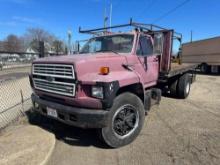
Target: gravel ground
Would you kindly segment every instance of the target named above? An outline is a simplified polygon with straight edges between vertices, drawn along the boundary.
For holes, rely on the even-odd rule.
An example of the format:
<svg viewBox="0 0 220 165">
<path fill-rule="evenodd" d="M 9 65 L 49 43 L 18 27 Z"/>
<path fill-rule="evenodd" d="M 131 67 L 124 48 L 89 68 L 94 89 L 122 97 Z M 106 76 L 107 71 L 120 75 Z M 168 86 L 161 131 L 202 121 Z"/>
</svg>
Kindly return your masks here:
<svg viewBox="0 0 220 165">
<path fill-rule="evenodd" d="M 182 164 L 209 165 L 213 164 L 220 165 L 220 77 L 216 76 L 211 76 L 199 75 L 196 82 L 193 84 L 190 96 L 185 100 L 168 98 L 164 97 L 163 98 L 160 105 L 152 108 L 145 121 L 145 125 L 141 133 L 133 143 L 127 146 L 117 149 L 109 149 L 99 141 L 94 130 L 84 130 L 68 126 L 52 120 L 44 119 L 51 122 L 47 125 L 41 124 L 40 126 L 52 132 L 56 135 L 56 146 L 48 165 L 64 165 L 68 164 L 83 165 L 89 164 L 92 165 L 118 164 L 123 165 L 134 165 L 161 164 L 166 165 L 175 164 L 180 165 Z"/>
</svg>

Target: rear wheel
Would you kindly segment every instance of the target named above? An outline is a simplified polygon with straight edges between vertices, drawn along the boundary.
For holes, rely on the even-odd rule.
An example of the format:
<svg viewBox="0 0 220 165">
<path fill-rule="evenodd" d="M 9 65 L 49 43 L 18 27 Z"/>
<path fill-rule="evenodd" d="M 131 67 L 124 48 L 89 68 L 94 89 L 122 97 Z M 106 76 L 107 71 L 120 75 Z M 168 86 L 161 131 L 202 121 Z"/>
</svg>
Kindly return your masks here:
<svg viewBox="0 0 220 165">
<path fill-rule="evenodd" d="M 190 92 L 191 87 L 191 83 L 189 74 L 187 73 L 183 75 L 179 78 L 177 85 L 177 93 L 178 97 L 183 99 L 187 98 Z"/>
<path fill-rule="evenodd" d="M 202 73 L 209 74 L 211 71 L 211 66 L 210 66 L 205 63 L 203 63 L 200 68 Z"/>
<path fill-rule="evenodd" d="M 169 89 L 171 97 L 176 97 L 177 95 L 177 87 L 178 79 L 174 80 L 176 81 L 172 81 L 172 83 L 170 83 Z"/>
<path fill-rule="evenodd" d="M 144 123 L 145 113 L 143 104 L 139 97 L 131 93 L 126 92 L 116 97 L 116 98 L 112 107 L 110 111 L 110 119 L 107 127 L 100 129 L 100 132 L 101 136 L 105 143 L 111 147 L 115 148 L 123 146 L 128 144 L 135 140 L 135 139 L 139 134 L 141 130 Z"/>
</svg>

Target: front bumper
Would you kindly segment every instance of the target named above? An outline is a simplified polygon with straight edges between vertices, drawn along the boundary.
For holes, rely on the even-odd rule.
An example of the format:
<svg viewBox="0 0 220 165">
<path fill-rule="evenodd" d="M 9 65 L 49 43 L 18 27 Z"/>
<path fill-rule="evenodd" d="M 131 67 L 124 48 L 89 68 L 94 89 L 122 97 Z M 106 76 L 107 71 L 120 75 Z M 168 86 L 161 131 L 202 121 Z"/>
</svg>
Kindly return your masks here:
<svg viewBox="0 0 220 165">
<path fill-rule="evenodd" d="M 46 108 L 49 107 L 55 109 L 56 109 L 58 115 L 57 118 L 51 117 L 55 119 L 65 123 L 71 125 L 78 127 L 85 128 L 101 128 L 106 127 L 109 119 L 109 111 L 101 110 L 89 109 L 73 107 L 72 106 L 64 105 L 49 101 L 45 100 L 44 100 L 40 98 L 34 94 L 32 94 L 31 98 L 34 106 L 34 110 L 46 116 L 50 117 L 47 114 L 47 112 Z M 38 107 L 35 106 L 37 102 L 38 106 Z"/>
</svg>

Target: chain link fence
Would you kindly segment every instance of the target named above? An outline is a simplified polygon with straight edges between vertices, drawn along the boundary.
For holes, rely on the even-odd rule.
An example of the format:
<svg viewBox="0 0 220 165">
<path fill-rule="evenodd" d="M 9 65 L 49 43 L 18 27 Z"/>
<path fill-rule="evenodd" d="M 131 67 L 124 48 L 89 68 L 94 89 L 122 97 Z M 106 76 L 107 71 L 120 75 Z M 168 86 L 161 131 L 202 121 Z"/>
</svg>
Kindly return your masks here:
<svg viewBox="0 0 220 165">
<path fill-rule="evenodd" d="M 57 53 L 49 52 L 45 52 L 44 43 L 40 41 L 38 53 L 32 52 L 14 52 L 0 51 L 0 130 L 15 120 L 20 116 L 24 115 L 27 110 L 31 108 L 32 105 L 30 97 L 31 97 L 32 90 L 30 86 L 28 75 L 31 70 L 31 65 L 32 61 L 38 58 L 48 56 L 52 56 L 63 55 L 63 52 L 55 52 Z"/>
<path fill-rule="evenodd" d="M 23 52 L 25 53 L 15 52 L 0 52 L 0 129 L 2 129 L 15 120 L 20 116 L 24 115 L 25 111 L 31 108 L 31 102 L 30 97 L 32 92 L 29 83 L 28 74 L 30 73 L 31 67 L 31 62 L 39 57 L 39 54 L 35 53 L 29 53 Z"/>
<path fill-rule="evenodd" d="M 2 70 L 10 68 L 22 67 L 26 66 L 30 66 L 31 62 L 39 57 L 39 54 L 37 53 L 26 53 L 10 52 L 1 52 L 0 50 L 0 70 Z"/>
<path fill-rule="evenodd" d="M 9 78 L 2 80 L 1 78 L 0 87 L 0 129 L 3 128 L 16 119 L 20 116 L 24 114 L 26 110 L 30 109 L 31 105 L 31 101 L 30 98 L 32 90 L 29 84 L 29 80 L 27 75 L 24 75 L 20 77 L 16 77 L 10 76 L 4 78 Z M 2 75 L 0 75 L 0 76 L 4 76 Z"/>
</svg>

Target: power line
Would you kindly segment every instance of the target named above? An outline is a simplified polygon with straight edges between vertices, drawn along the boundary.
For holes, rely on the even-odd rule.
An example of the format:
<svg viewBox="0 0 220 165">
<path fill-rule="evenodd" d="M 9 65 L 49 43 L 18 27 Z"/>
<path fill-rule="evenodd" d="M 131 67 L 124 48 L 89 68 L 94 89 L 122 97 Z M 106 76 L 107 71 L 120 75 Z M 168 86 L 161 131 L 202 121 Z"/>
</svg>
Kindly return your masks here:
<svg viewBox="0 0 220 165">
<path fill-rule="evenodd" d="M 150 3 L 143 10 L 141 10 L 141 12 L 139 12 L 139 14 L 137 15 L 137 17 L 142 18 L 143 16 L 146 15 L 146 13 L 148 13 L 149 11 L 157 1 L 157 0 L 152 0 L 152 1 L 150 1 Z M 147 12 L 146 13 L 144 13 L 147 10 Z M 148 10 L 147 9 L 148 9 Z M 144 13 L 144 14 L 143 13 Z M 140 16 L 140 17 L 139 17 Z"/>
<path fill-rule="evenodd" d="M 184 1 L 180 4 L 175 7 L 164 14 L 156 19 L 151 23 L 153 23 L 157 22 L 164 18 L 170 14 L 174 12 L 181 7 L 188 3 L 190 0 L 186 0 Z"/>
</svg>

